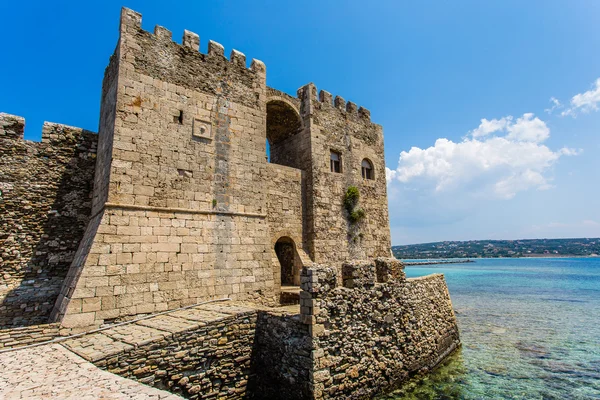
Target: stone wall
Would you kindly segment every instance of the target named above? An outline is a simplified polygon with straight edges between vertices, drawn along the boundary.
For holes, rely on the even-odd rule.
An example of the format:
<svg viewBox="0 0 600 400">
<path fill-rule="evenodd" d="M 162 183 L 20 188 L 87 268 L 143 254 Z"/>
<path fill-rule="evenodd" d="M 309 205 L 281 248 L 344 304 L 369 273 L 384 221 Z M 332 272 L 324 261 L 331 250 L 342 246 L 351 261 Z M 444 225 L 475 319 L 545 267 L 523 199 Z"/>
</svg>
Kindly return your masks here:
<svg viewBox="0 0 600 400">
<path fill-rule="evenodd" d="M 24 118 L 0 113 L 0 327 L 17 326 L 46 323 L 53 306 L 90 218 L 92 189 L 96 157 L 97 135 L 81 129 L 47 122 L 43 125 L 41 143 L 23 140 Z"/>
<path fill-rule="evenodd" d="M 299 274 L 304 262 L 310 262 L 310 259 L 303 249 L 303 221 L 304 209 L 302 188 L 304 172 L 297 169 L 275 164 L 267 164 L 267 174 L 266 180 L 268 188 L 267 205 L 267 221 L 271 240 L 270 251 L 276 292 L 282 281 L 280 263 L 275 252 L 275 247 L 278 240 L 291 241 L 293 246 L 295 270 L 297 272 L 293 278 L 299 286 Z"/>
<path fill-rule="evenodd" d="M 312 339 L 313 370 L 310 382 L 312 394 L 316 399 L 339 398 L 370 398 L 375 394 L 390 390 L 405 381 L 410 375 L 431 370 L 447 355 L 460 345 L 456 320 L 443 275 L 438 274 L 416 279 L 405 279 L 398 261 L 390 259 L 378 259 L 377 263 L 357 261 L 343 265 L 344 287 L 336 287 L 337 274 L 334 268 L 317 266 L 302 269 L 301 317 L 308 324 Z"/>
<path fill-rule="evenodd" d="M 248 388 L 249 397 L 257 399 L 311 399 L 310 379 L 312 366 L 311 353 L 311 346 L 312 342 L 306 325 L 301 320 L 300 315 L 291 315 L 285 312 L 278 312 L 274 310 L 259 311 L 256 327 L 256 337 L 253 350 L 252 367 Z"/>
<path fill-rule="evenodd" d="M 284 310 L 258 309 L 231 302 L 213 302 L 142 319 L 63 341 L 62 345 L 99 367 L 115 374 L 192 399 L 202 399 L 281 398 L 285 392 L 302 399 L 296 383 L 304 384 L 302 393 L 308 395 L 308 378 L 310 365 L 309 349 L 300 353 L 300 348 L 307 348 L 309 343 L 306 326 L 301 323 L 298 315 L 292 315 Z M 282 384 L 287 388 L 281 392 Z M 298 358 L 303 360 L 297 365 Z"/>
<path fill-rule="evenodd" d="M 192 399 L 209 399 L 216 398 L 239 399 L 244 397 L 250 372 L 252 349 L 255 333 L 256 313 L 250 310 L 234 315 L 225 315 L 209 311 L 204 312 L 204 323 L 197 322 L 195 327 L 183 329 L 172 323 L 176 318 L 162 322 L 148 323 L 145 332 L 150 338 L 154 334 L 164 338 L 156 340 L 147 339 L 148 343 L 139 342 L 140 338 L 122 329 L 117 333 L 118 329 L 107 334 L 116 339 L 135 341 L 136 347 L 130 346 L 115 354 L 111 354 L 104 358 L 91 360 L 96 365 L 108 371 L 127 378 Z M 202 313 L 187 313 L 198 320 L 203 317 Z M 142 329 L 138 325 L 133 329 Z M 157 331 L 152 328 L 162 329 Z"/>
<path fill-rule="evenodd" d="M 82 326 L 92 325 L 97 321 L 109 322 L 133 315 L 159 312 L 193 304 L 212 298 L 237 297 L 252 290 L 262 278 L 259 257 L 271 257 L 267 252 L 251 253 L 242 249 L 249 246 L 263 246 L 262 241 L 266 234 L 266 224 L 256 227 L 255 217 L 242 217 L 232 218 L 213 214 L 126 210 L 111 208 L 104 212 L 100 225 L 85 261 L 85 267 L 78 279 L 78 285 L 72 295 L 63 324 L 69 326 L 69 315 L 73 315 Z M 231 234 L 221 238 L 216 232 L 227 229 Z"/>
</svg>

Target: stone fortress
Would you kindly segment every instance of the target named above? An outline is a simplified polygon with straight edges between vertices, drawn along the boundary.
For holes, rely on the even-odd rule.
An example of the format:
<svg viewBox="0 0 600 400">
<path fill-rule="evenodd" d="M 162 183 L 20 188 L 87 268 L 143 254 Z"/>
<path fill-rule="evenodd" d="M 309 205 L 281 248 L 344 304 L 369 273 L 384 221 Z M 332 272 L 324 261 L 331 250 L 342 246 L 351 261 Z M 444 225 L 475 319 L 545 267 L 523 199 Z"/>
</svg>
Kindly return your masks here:
<svg viewBox="0 0 600 400">
<path fill-rule="evenodd" d="M 431 369 L 459 345 L 457 325 L 443 275 L 406 280 L 402 265 L 391 257 L 382 127 L 370 121 L 369 110 L 308 84 L 298 89 L 297 98 L 266 86 L 266 65 L 253 58 L 248 69 L 245 55 L 233 49 L 228 59 L 222 46 L 210 40 L 207 54 L 199 53 L 199 36 L 185 30 L 181 44 L 173 42 L 171 32 L 157 25 L 153 34 L 141 29 L 141 15 L 124 7 L 121 14 L 120 35 L 103 80 L 98 134 L 60 124 L 44 123 L 41 143 L 23 140 L 24 118 L 0 113 L 0 344 L 4 350 L 64 337 L 65 347 L 106 370 L 191 398 L 228 397 L 359 398 L 390 389 L 413 374 Z M 138 340 L 142 333 L 160 341 L 162 347 L 179 346 L 203 360 L 187 365 L 169 361 L 169 368 L 153 363 L 148 355 L 158 344 Z M 110 330 L 77 339 L 68 336 L 98 328 Z M 163 321 L 155 325 L 139 322 L 140 317 Z M 148 363 L 144 372 L 124 366 Z M 128 333 L 111 334 L 114 326 L 126 327 Z M 179 377 L 181 370 L 192 371 L 186 381 Z M 222 316 L 197 322 L 211 312 Z"/>
</svg>

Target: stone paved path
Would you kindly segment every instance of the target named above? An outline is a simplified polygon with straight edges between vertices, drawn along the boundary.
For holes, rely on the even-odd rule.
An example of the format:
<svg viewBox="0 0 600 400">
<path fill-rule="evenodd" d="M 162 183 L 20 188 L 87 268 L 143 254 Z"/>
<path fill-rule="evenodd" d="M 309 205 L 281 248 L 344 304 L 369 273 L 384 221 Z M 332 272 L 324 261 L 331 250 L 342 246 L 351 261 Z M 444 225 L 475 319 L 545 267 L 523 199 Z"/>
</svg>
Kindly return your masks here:
<svg viewBox="0 0 600 400">
<path fill-rule="evenodd" d="M 49 344 L 41 346 L 13 351 L 0 354 L 0 398 L 5 400 L 22 399 L 46 399 L 109 400 L 123 399 L 156 400 L 182 400 L 179 396 L 141 384 L 132 380 L 126 379 L 102 370 L 58 344 Z"/>
<path fill-rule="evenodd" d="M 275 309 L 232 302 L 206 304 L 155 316 L 139 321 L 65 340 L 57 344 L 48 344 L 36 347 L 20 349 L 0 354 L 0 400 L 27 399 L 50 399 L 103 400 L 126 399 L 174 400 L 182 397 L 109 373 L 98 368 L 92 363 L 141 345 L 160 340 L 174 333 L 193 329 L 240 314 L 251 313 L 261 309 L 295 314 L 299 312 L 299 304 Z"/>
</svg>

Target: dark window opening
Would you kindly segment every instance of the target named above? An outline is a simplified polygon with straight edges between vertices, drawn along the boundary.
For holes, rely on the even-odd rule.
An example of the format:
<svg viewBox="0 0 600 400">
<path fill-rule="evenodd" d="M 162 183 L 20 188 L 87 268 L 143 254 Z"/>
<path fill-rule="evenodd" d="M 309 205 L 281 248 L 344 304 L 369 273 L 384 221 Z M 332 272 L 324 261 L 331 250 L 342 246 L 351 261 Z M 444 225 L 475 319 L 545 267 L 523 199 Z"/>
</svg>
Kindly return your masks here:
<svg viewBox="0 0 600 400">
<path fill-rule="evenodd" d="M 281 271 L 281 285 L 294 285 L 294 252 L 295 254 L 294 246 L 292 242 L 288 242 L 278 241 L 275 246 L 275 251 L 277 256 L 280 263 Z"/>
<path fill-rule="evenodd" d="M 340 153 L 335 152 L 331 150 L 330 157 L 330 168 L 331 172 L 340 173 L 341 173 L 341 157 Z"/>
<path fill-rule="evenodd" d="M 173 121 L 174 123 L 183 124 L 183 112 L 181 109 L 178 116 L 173 116 Z"/>
<path fill-rule="evenodd" d="M 374 180 L 373 167 L 370 161 L 366 159 L 364 159 L 361 164 L 362 176 L 363 179 Z"/>
</svg>

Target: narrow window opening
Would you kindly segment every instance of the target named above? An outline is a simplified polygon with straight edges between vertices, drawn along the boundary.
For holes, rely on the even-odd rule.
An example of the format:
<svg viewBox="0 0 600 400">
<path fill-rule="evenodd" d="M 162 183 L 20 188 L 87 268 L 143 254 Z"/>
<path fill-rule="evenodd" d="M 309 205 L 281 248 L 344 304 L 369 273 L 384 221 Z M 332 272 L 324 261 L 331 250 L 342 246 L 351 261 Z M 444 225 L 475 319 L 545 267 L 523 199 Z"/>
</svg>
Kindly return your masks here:
<svg viewBox="0 0 600 400">
<path fill-rule="evenodd" d="M 174 123 L 183 124 L 183 112 L 181 109 L 178 116 L 174 116 L 173 119 L 173 121 Z"/>
<path fill-rule="evenodd" d="M 341 155 L 335 151 L 331 151 L 330 156 L 330 168 L 331 172 L 340 173 L 341 173 Z"/>
<path fill-rule="evenodd" d="M 366 159 L 364 159 L 361 164 L 362 176 L 363 179 L 373 180 L 374 178 L 373 167 L 370 161 Z"/>
</svg>

